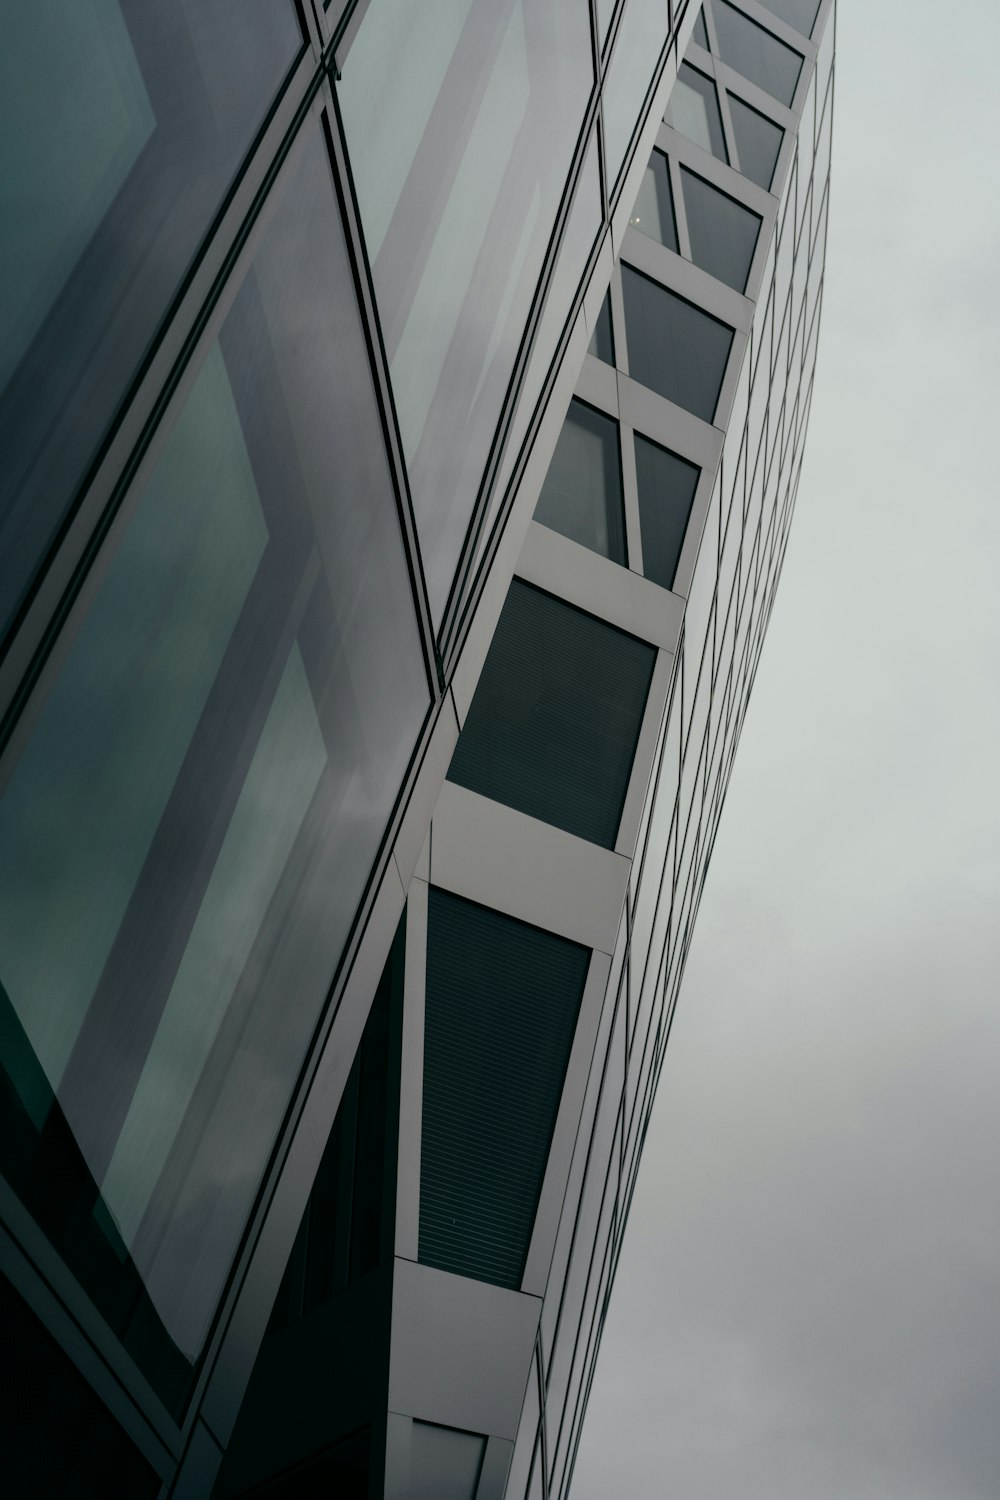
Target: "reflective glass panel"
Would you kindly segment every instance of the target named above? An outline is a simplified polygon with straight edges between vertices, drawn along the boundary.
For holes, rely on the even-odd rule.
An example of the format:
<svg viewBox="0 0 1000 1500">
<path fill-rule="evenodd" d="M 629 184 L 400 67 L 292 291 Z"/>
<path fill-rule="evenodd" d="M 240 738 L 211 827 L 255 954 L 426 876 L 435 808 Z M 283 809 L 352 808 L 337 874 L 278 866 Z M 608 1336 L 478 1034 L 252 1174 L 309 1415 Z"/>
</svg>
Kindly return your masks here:
<svg viewBox="0 0 1000 1500">
<path fill-rule="evenodd" d="M 784 134 L 780 127 L 730 93 L 728 100 L 741 173 L 766 190 L 770 190 Z"/>
<path fill-rule="evenodd" d="M 724 0 L 714 0 L 713 12 L 719 44 L 719 56 L 730 66 L 785 105 L 791 106 L 804 58 Z"/>
<path fill-rule="evenodd" d="M 391 376 L 433 613 L 441 620 L 525 327 L 593 84 L 593 66 L 589 11 L 584 5 L 552 6 L 549 0 L 437 0 L 401 7 L 396 0 L 371 0 L 346 59 L 338 91 Z"/>
<path fill-rule="evenodd" d="M 605 847 L 614 847 L 655 660 L 654 647 L 522 581 L 514 579 L 448 773 L 449 780 Z"/>
<path fill-rule="evenodd" d="M 595 357 L 612 366 L 615 364 L 614 338 L 609 293 L 602 303 L 589 346 L 589 352 Z"/>
<path fill-rule="evenodd" d="M 696 466 L 637 433 L 635 437 L 635 456 L 643 558 L 643 571 L 646 577 L 668 590 L 672 587 L 700 473 Z"/>
<path fill-rule="evenodd" d="M 820 0 L 759 0 L 764 7 L 806 37 L 811 37 L 820 5 Z"/>
<path fill-rule="evenodd" d="M 630 377 L 709 422 L 713 420 L 733 339 L 732 329 L 625 264 L 621 269 Z"/>
<path fill-rule="evenodd" d="M 0 633 L 5 631 L 72 504 L 75 493 L 250 145 L 302 44 L 293 0 L 73 0 L 5 5 L 0 70 L 0 201 L 3 205 L 4 247 L 0 292 Z"/>
<path fill-rule="evenodd" d="M 693 41 L 707 51 L 711 50 L 703 12 L 699 11 L 695 24 L 693 32 Z"/>
<path fill-rule="evenodd" d="M 0 945 L 8 1114 L 3 1126 L 13 1181 L 154 1384 L 175 1405 L 199 1351 L 430 699 L 363 334 L 320 125 L 309 130 L 277 189 L 278 202 L 251 269 L 175 420 L 54 677 L 0 799 Z"/>
<path fill-rule="evenodd" d="M 574 399 L 572 401 L 535 510 L 535 520 L 617 563 L 625 564 L 624 523 L 618 424 L 614 420 Z"/>
<path fill-rule="evenodd" d="M 682 62 L 671 93 L 665 118 L 666 123 L 690 140 L 723 161 L 728 161 L 716 88 L 713 80 Z"/>
<path fill-rule="evenodd" d="M 412 1425 L 410 1483 L 407 1500 L 475 1500 L 487 1439 L 482 1435 L 415 1420 Z"/>
<path fill-rule="evenodd" d="M 693 259 L 696 264 L 741 293 L 745 290 L 761 224 L 760 217 L 688 170 L 681 168 L 684 202 Z"/>
<path fill-rule="evenodd" d="M 656 66 L 667 39 L 669 22 L 668 6 L 661 0 L 628 0 L 605 75 L 602 97 L 606 165 L 609 185 L 615 183 L 625 162 L 630 140 L 638 122 L 646 93 L 653 79 Z"/>
<path fill-rule="evenodd" d="M 642 180 L 630 222 L 634 227 L 673 251 L 678 251 L 674 211 L 667 159 L 661 152 L 654 149 Z"/>
</svg>

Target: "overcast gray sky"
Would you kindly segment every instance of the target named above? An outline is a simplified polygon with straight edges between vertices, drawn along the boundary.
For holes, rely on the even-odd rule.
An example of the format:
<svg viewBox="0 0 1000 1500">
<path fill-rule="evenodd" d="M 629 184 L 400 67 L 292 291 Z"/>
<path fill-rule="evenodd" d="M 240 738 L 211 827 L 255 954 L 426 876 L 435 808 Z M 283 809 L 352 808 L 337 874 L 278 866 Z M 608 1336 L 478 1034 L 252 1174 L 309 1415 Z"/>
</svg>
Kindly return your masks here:
<svg viewBox="0 0 1000 1500">
<path fill-rule="evenodd" d="M 792 539 L 705 893 L 616 1284 L 573 1488 L 573 1500 L 648 1500 L 996 1500 L 1000 1493 L 1000 490 L 996 446 L 1000 317 L 1000 6 L 991 0 L 950 7 L 928 0 L 840 0 L 830 240 L 817 389 Z"/>
</svg>

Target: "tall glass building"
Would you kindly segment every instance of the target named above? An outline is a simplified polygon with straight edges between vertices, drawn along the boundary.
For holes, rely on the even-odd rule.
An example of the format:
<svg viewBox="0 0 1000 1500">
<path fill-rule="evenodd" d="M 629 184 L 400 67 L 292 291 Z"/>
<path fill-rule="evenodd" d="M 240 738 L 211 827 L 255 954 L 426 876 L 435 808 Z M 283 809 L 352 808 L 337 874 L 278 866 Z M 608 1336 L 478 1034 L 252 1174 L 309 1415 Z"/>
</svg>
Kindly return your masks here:
<svg viewBox="0 0 1000 1500">
<path fill-rule="evenodd" d="M 567 1494 L 606 1308 L 694 921 L 789 533 L 812 392 L 824 269 L 833 86 L 834 0 L 492 0 L 38 0 L 8 3 L 0 58 L 4 275 L 0 280 L 0 1012 L 2 1023 L 3 1474 L 17 1497 L 384 1497 L 388 1500 L 542 1500 Z"/>
</svg>

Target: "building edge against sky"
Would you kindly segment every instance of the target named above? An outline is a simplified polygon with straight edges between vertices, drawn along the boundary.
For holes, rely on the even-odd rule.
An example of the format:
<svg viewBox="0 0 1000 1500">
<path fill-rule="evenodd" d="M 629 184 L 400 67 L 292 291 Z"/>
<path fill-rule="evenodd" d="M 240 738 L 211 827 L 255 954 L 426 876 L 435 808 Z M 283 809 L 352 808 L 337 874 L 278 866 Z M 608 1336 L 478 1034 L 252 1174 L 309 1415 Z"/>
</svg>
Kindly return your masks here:
<svg viewBox="0 0 1000 1500">
<path fill-rule="evenodd" d="M 199 4 L 148 9 L 83 5 L 59 35 L 35 12 L 14 38 L 13 297 L 2 348 L 3 712 L 4 1293 L 19 1395 L 6 1411 L 23 1494 L 382 1494 L 444 1497 L 566 1494 L 636 1168 L 712 843 L 782 561 L 801 465 L 821 305 L 833 84 L 833 0 L 713 0 L 703 11 L 646 0 L 562 10 L 538 0 L 436 6 Z M 94 59 L 54 101 L 41 82 L 62 52 Z"/>
</svg>

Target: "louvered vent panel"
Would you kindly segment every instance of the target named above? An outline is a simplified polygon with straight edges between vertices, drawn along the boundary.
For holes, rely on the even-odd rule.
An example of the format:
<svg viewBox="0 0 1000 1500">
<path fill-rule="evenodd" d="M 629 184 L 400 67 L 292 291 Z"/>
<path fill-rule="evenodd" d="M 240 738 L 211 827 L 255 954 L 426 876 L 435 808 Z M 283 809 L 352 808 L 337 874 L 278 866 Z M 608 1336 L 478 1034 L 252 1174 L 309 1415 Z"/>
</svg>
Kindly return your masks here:
<svg viewBox="0 0 1000 1500">
<path fill-rule="evenodd" d="M 520 1285 L 586 975 L 589 949 L 433 888 L 430 894 L 427 967 L 419 1257 L 423 1263 L 509 1288 Z"/>
</svg>

